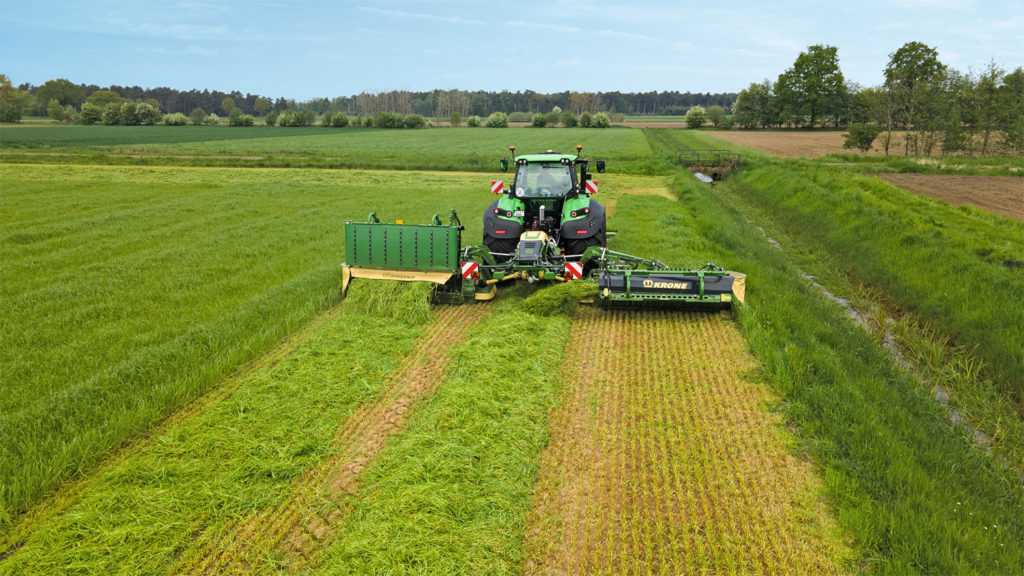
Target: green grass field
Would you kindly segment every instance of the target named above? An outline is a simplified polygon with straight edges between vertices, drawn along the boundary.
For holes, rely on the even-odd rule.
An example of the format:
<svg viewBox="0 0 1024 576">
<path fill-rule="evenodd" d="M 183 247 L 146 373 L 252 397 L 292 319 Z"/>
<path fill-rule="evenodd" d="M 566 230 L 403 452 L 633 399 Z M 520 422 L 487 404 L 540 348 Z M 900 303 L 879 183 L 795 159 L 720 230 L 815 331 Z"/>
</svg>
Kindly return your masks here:
<svg viewBox="0 0 1024 576">
<path fill-rule="evenodd" d="M 252 130 L 252 138 L 225 127 L 219 139 L 189 140 L 147 128 L 117 144 L 98 126 L 93 136 L 52 133 L 53 146 L 11 144 L 12 134 L 53 128 L 0 130 L 4 151 L 89 152 L 72 158 L 0 155 L 0 261 L 2 265 L 0 378 L 0 574 L 105 573 L 530 573 L 542 558 L 530 534 L 573 534 L 576 517 L 601 542 L 632 542 L 625 564 L 583 545 L 572 557 L 542 556 L 547 567 L 627 574 L 660 571 L 740 573 L 754 565 L 793 574 L 810 562 L 831 573 L 1016 574 L 1024 564 L 1024 506 L 1017 451 L 1002 448 L 1020 438 L 1014 379 L 1020 377 L 1019 275 L 996 262 L 1022 257 L 1024 234 L 1010 221 L 925 200 L 839 167 L 755 157 L 725 181 L 708 187 L 672 165 L 675 148 L 709 142 L 714 137 L 686 130 L 434 129 L 411 131 Z M 571 149 L 575 141 L 543 143 L 564 133 L 610 163 L 597 200 L 612 207 L 610 248 L 694 267 L 710 261 L 748 274 L 747 304 L 730 315 L 633 323 L 626 314 L 600 320 L 576 313 L 573 286 L 515 286 L 488 305 L 428 309 L 423 286 L 358 282 L 344 301 L 337 294 L 343 223 L 376 211 L 382 219 L 418 223 L 455 208 L 466 226 L 464 242 L 477 243 L 491 179 L 509 179 L 494 169 L 507 147 Z M 933 383 L 895 360 L 877 333 L 859 327 L 802 272 L 841 296 L 880 295 L 909 333 L 916 325 L 941 368 L 976 359 L 984 364 L 949 402 L 994 440 L 986 447 L 935 398 Z M 131 150 L 159 163 L 176 154 L 326 157 L 343 149 L 352 165 L 394 162 L 393 170 L 88 165 Z M 603 461 L 610 473 L 594 476 L 619 487 L 600 516 L 536 512 L 537 498 L 571 489 L 572 474 Z M 564 408 L 590 433 L 565 439 L 549 416 Z M 572 470 L 554 467 L 542 455 L 548 445 L 584 463 Z M 656 520 L 676 516 L 681 502 L 693 508 L 694 532 Z M 715 369 L 715 409 L 703 408 L 694 395 Z M 799 472 L 797 482 L 768 481 L 759 462 Z M 683 351 L 662 341 L 676 332 L 702 340 Z M 448 155 L 459 172 L 414 171 Z M 714 340 L 718 322 L 729 324 L 729 353 Z M 626 380 L 650 387 L 652 397 L 619 385 Z M 774 547 L 758 556 L 751 541 Z"/>
<path fill-rule="evenodd" d="M 651 153 L 642 132 L 623 129 L 538 129 L 438 128 L 411 130 L 251 127 L 199 127 L 43 126 L 0 129 L 0 161 L 23 162 L 30 153 L 29 161 L 57 163 L 75 162 L 162 165 L 311 167 L 491 171 L 497 170 L 497 158 L 509 156 L 508 147 L 515 144 L 519 153 L 533 153 L 551 149 L 571 153 L 577 145 L 583 145 L 585 155 L 598 155 L 632 172 L 642 168 Z M 72 156 L 45 157 L 39 155 L 55 152 Z"/>
</svg>

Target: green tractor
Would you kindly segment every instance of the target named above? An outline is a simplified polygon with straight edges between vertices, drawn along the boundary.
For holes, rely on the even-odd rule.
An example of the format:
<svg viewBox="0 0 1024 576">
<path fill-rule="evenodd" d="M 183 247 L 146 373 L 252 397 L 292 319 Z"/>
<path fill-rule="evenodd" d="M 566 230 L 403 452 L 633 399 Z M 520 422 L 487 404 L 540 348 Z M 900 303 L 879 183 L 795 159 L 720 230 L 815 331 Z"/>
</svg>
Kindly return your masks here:
<svg viewBox="0 0 1024 576">
<path fill-rule="evenodd" d="M 590 197 L 597 192 L 597 185 L 587 170 L 590 161 L 580 157 L 581 145 L 574 156 L 551 152 L 515 157 L 515 147 L 510 147 L 516 169 L 511 190 L 500 181 L 492 181 L 492 192 L 503 196 L 490 204 L 483 214 L 483 245 L 462 247 L 462 225 L 454 209 L 445 225 L 436 214 L 429 225 L 383 224 L 373 213 L 366 222 L 345 222 L 347 263 L 342 265 L 342 293 L 354 278 L 436 282 L 436 300 L 446 303 L 468 303 L 495 298 L 498 283 L 520 280 L 550 282 L 586 282 L 597 286 L 595 304 L 608 307 L 633 307 L 712 308 L 729 307 L 744 300 L 745 276 L 709 263 L 698 269 L 673 269 L 659 261 L 608 250 L 605 209 Z M 597 172 L 604 173 L 605 162 L 595 160 Z M 507 157 L 499 163 L 503 171 L 510 169 Z"/>
<path fill-rule="evenodd" d="M 515 147 L 511 146 L 515 171 L 511 189 L 506 189 L 501 181 L 492 182 L 492 192 L 502 196 L 487 207 L 483 216 L 483 243 L 497 259 L 511 259 L 524 231 L 541 232 L 566 254 L 580 256 L 590 247 L 606 247 L 607 235 L 605 209 L 591 197 L 598 191 L 597 183 L 587 171 L 589 160 L 580 158 L 581 146 L 577 146 L 577 155 L 560 154 L 551 150 L 540 154 L 515 156 Z M 605 162 L 598 159 L 595 163 L 598 174 L 604 172 Z M 507 171 L 509 166 L 508 158 L 503 158 L 500 164 L 502 171 Z"/>
</svg>

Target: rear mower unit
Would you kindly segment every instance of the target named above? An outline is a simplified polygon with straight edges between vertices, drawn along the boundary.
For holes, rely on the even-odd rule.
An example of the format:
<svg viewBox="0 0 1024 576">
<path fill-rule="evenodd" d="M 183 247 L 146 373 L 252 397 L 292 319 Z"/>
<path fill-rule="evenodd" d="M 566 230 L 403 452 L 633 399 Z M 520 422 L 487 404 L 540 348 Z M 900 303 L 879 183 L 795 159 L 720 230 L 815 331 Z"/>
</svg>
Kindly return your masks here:
<svg viewBox="0 0 1024 576">
<path fill-rule="evenodd" d="M 597 285 L 598 293 L 593 303 L 607 307 L 639 307 L 706 308 L 727 307 L 744 300 L 745 276 L 709 263 L 697 270 L 673 269 L 659 261 L 607 250 L 605 209 L 591 198 L 599 189 L 588 170 L 589 160 L 580 157 L 581 145 L 574 156 L 553 152 L 515 157 L 515 147 L 510 147 L 516 171 L 511 189 L 506 189 L 501 181 L 492 182 L 492 192 L 503 195 L 488 206 L 483 215 L 483 245 L 462 247 L 461 235 L 464 228 L 453 209 L 445 225 L 436 214 L 429 225 L 384 224 L 372 213 L 366 222 L 346 222 L 345 237 L 347 262 L 342 265 L 342 290 L 344 294 L 353 278 L 385 279 L 432 282 L 438 285 L 434 298 L 441 303 L 468 303 L 495 298 L 498 284 L 518 280 L 553 282 L 581 281 Z M 597 172 L 604 173 L 605 162 L 596 160 Z M 503 157 L 500 168 L 507 171 L 510 161 Z"/>
</svg>

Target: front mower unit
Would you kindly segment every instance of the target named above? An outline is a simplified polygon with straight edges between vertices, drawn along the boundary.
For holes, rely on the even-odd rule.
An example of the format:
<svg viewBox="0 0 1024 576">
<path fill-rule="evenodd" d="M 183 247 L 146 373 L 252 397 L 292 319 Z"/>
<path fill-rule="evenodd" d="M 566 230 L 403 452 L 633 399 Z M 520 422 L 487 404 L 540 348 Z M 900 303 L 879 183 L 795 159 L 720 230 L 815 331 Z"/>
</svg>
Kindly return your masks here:
<svg viewBox="0 0 1024 576">
<path fill-rule="evenodd" d="M 346 293 L 352 278 L 409 281 L 428 281 L 445 287 L 438 294 L 448 294 L 457 302 L 461 302 L 461 291 L 459 271 L 462 226 L 453 210 L 446 225 L 441 223 L 439 216 L 435 215 L 430 225 L 407 225 L 399 221 L 393 224 L 380 222 L 375 213 L 371 213 L 366 222 L 345 222 L 346 253 L 347 262 L 342 265 L 342 294 Z"/>
</svg>

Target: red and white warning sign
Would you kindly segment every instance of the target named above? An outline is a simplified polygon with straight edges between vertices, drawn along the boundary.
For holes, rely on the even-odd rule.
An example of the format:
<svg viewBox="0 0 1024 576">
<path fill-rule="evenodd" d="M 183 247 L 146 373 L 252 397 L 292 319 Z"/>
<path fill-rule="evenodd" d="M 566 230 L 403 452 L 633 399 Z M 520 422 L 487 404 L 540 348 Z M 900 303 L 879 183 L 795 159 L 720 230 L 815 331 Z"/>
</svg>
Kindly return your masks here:
<svg viewBox="0 0 1024 576">
<path fill-rule="evenodd" d="M 474 262 L 463 262 L 461 266 L 462 272 L 462 277 L 468 279 L 472 277 L 478 270 L 478 263 Z"/>
<path fill-rule="evenodd" d="M 586 188 L 586 192 L 589 194 L 594 194 L 598 193 L 598 182 L 593 180 L 587 180 L 585 184 Z"/>
<path fill-rule="evenodd" d="M 504 181 L 491 181 L 491 192 L 494 194 L 499 194 L 503 192 L 503 187 Z"/>
<path fill-rule="evenodd" d="M 565 277 L 573 279 L 582 279 L 583 265 L 581 262 L 566 262 L 565 268 L 566 272 Z"/>
</svg>

